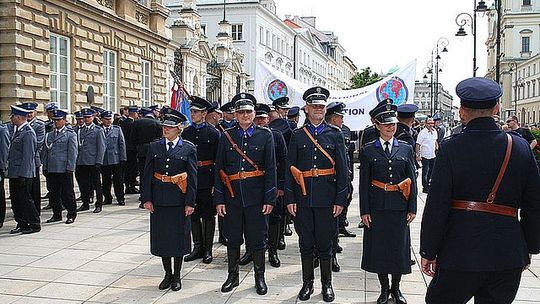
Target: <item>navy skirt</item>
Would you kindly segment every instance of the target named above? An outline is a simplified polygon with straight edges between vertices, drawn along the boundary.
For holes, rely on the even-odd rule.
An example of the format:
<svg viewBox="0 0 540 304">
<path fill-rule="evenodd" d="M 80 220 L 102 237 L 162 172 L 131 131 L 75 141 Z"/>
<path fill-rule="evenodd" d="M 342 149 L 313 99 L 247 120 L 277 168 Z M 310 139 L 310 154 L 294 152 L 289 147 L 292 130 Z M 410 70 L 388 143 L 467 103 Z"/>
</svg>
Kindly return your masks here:
<svg viewBox="0 0 540 304">
<path fill-rule="evenodd" d="M 163 257 L 181 257 L 187 254 L 191 251 L 191 222 L 189 217 L 185 217 L 184 206 L 163 207 L 154 205 L 154 211 L 150 216 L 150 250 L 153 255 Z"/>
</svg>

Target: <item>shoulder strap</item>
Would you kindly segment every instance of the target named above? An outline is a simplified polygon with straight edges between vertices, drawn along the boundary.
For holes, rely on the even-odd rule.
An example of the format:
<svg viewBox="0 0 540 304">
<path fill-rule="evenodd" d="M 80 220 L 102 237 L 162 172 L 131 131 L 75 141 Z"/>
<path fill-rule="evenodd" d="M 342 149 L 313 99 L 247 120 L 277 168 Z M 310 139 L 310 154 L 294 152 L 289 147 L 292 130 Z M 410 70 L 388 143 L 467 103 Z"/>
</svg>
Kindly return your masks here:
<svg viewBox="0 0 540 304">
<path fill-rule="evenodd" d="M 512 137 L 508 134 L 506 134 L 508 140 L 507 143 L 505 155 L 503 162 L 494 185 L 488 197 L 487 202 L 488 203 L 493 203 L 494 200 L 496 196 L 496 192 L 497 192 L 503 177 L 508 165 L 510 159 L 512 147 Z"/>
<path fill-rule="evenodd" d="M 259 170 L 259 169 L 255 162 L 248 157 L 238 146 L 231 137 L 229 133 L 226 131 L 223 132 L 230 143 L 237 153 L 241 155 L 241 157 L 245 159 L 247 161 L 257 170 Z"/>
<path fill-rule="evenodd" d="M 335 166 L 335 162 L 332 158 L 322 147 L 313 137 L 307 129 L 308 128 L 304 126 L 303 129 L 306 134 L 308 137 L 317 148 L 322 152 L 324 156 L 328 158 L 332 165 L 333 168 Z"/>
</svg>

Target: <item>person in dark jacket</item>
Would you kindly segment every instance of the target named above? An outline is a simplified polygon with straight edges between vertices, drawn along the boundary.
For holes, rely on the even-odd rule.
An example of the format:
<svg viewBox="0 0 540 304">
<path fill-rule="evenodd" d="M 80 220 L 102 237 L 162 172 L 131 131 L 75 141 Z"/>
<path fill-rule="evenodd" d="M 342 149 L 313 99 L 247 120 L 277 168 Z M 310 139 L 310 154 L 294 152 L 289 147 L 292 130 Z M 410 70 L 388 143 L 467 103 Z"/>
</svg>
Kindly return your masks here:
<svg viewBox="0 0 540 304">
<path fill-rule="evenodd" d="M 218 215 L 224 218 L 224 231 L 227 238 L 228 277 L 221 288 L 221 292 L 230 292 L 235 287 L 239 285 L 239 269 L 240 247 L 245 236 L 246 246 L 252 250 L 252 258 L 254 266 L 256 292 L 260 295 L 266 294 L 268 290 L 264 277 L 265 269 L 265 262 L 266 236 L 268 232 L 268 216 L 272 211 L 277 197 L 276 176 L 276 164 L 273 137 L 269 129 L 256 126 L 253 122 L 255 115 L 254 107 L 256 103 L 255 97 L 247 93 L 241 93 L 232 98 L 235 109 L 236 123 L 235 127 L 225 130 L 220 138 L 216 160 L 214 202 Z"/>
<path fill-rule="evenodd" d="M 208 109 L 212 107 L 210 103 L 204 99 L 196 96 L 191 96 L 191 102 L 190 107 L 192 124 L 182 132 L 182 138 L 194 144 L 197 149 L 197 156 L 198 178 L 196 202 L 195 211 L 191 217 L 193 242 L 194 244 L 192 252 L 183 259 L 187 262 L 202 258 L 204 263 L 209 264 L 213 261 L 212 250 L 216 219 L 215 221 L 216 210 L 213 204 L 213 198 L 212 189 L 214 185 L 214 164 L 216 157 L 220 134 L 218 130 L 212 125 L 206 122 L 205 119 Z"/>
<path fill-rule="evenodd" d="M 298 234 L 301 258 L 303 285 L 298 295 L 298 299 L 303 301 L 308 300 L 313 292 L 314 274 L 314 253 L 319 254 L 322 288 L 321 293 L 325 302 L 332 302 L 335 298 L 332 283 L 331 261 L 332 257 L 333 240 L 336 235 L 338 227 L 337 219 L 347 204 L 347 196 L 349 188 L 347 157 L 344 139 L 340 129 L 324 122 L 327 100 L 330 94 L 327 89 L 320 87 L 315 87 L 307 90 L 302 97 L 306 103 L 306 122 L 304 126 L 293 131 L 289 145 L 287 169 L 285 175 L 285 199 L 289 213 L 293 216 L 295 229 Z"/>
<path fill-rule="evenodd" d="M 134 122 L 137 118 L 137 113 L 139 109 L 136 105 L 130 105 L 127 110 L 127 116 L 118 123 L 122 131 L 126 144 L 126 152 L 127 160 L 125 164 L 122 169 L 123 171 L 125 187 L 125 194 L 134 194 L 139 193 L 135 186 L 138 173 L 137 164 L 137 148 L 133 138 L 131 138 L 131 130 Z"/>
<path fill-rule="evenodd" d="M 512 303 L 518 290 L 523 270 L 531 263 L 531 255 L 540 253 L 540 177 L 534 156 L 527 142 L 517 134 L 500 130 L 492 117 L 500 108 L 498 101 L 503 94 L 500 85 L 491 79 L 475 77 L 461 81 L 455 89 L 461 103 L 459 114 L 466 127 L 461 133 L 447 138 L 441 142 L 422 219 L 420 246 L 422 272 L 433 278 L 427 290 L 426 303 L 467 303 L 473 296 L 475 304 L 495 303 Z"/>
<path fill-rule="evenodd" d="M 123 180 L 122 171 L 122 165 L 127 161 L 126 150 L 126 143 L 121 128 L 117 125 L 112 125 L 113 115 L 111 111 L 105 111 L 100 114 L 100 117 L 103 123 L 103 128 L 105 136 L 105 149 L 103 165 L 101 168 L 102 182 L 102 186 L 104 198 L 104 205 L 112 204 L 111 185 L 113 185 L 115 195 L 118 205 L 122 206 L 125 205 Z"/>
<path fill-rule="evenodd" d="M 401 304 L 407 303 L 399 288 L 402 275 L 411 273 L 410 254 L 410 233 L 408 224 L 414 220 L 417 206 L 416 202 L 417 198 L 416 180 L 413 149 L 410 145 L 395 138 L 397 118 L 397 105 L 380 103 L 371 113 L 375 121 L 375 125 L 380 134 L 379 138 L 365 145 L 360 151 L 360 208 L 362 221 L 365 225 L 361 268 L 369 272 L 377 273 L 381 287 L 381 293 L 377 301 L 378 304 L 386 304 L 391 294 L 396 304 Z M 390 287 L 388 274 L 392 274 L 392 284 Z"/>
<path fill-rule="evenodd" d="M 7 168 L 7 162 L 9 153 L 10 139 L 9 131 L 7 126 L 0 121 L 0 228 L 2 228 L 5 219 L 6 211 L 6 198 L 4 186 L 5 172 Z"/>
<path fill-rule="evenodd" d="M 144 208 L 150 212 L 150 250 L 153 255 L 161 257 L 165 273 L 164 279 L 159 285 L 160 290 L 171 288 L 174 292 L 182 289 L 181 274 L 182 257 L 190 251 L 191 245 L 190 232 L 190 215 L 194 212 L 197 184 L 197 167 L 196 148 L 192 143 L 182 140 L 180 136 L 182 128 L 181 124 L 188 120 L 184 115 L 173 109 L 168 109 L 162 122 L 163 130 L 163 139 L 148 144 L 144 173 L 141 180 L 142 190 L 141 198 L 144 203 Z M 172 266 L 172 258 L 174 262 L 174 270 Z"/>
</svg>

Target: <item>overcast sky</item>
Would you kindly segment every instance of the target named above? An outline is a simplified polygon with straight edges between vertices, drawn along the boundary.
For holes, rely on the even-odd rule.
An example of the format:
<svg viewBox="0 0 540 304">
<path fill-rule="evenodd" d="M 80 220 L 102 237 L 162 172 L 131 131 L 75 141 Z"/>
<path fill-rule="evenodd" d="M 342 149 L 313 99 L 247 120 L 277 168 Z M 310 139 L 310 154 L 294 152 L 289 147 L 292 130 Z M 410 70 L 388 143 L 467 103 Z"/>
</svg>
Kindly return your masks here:
<svg viewBox="0 0 540 304">
<path fill-rule="evenodd" d="M 449 39 L 448 52 L 442 55 L 443 72 L 439 76 L 440 82 L 454 97 L 456 104 L 455 87 L 459 81 L 472 76 L 473 41 L 471 26 L 464 27 L 469 36 L 459 39 L 454 35 L 457 31 L 456 16 L 462 12 L 473 13 L 474 0 L 411 0 L 407 1 L 389 0 L 382 1 L 360 0 L 275 0 L 278 14 L 282 19 L 286 15 L 317 16 L 317 29 L 333 31 L 339 38 L 339 42 L 345 47 L 347 56 L 352 59 L 359 70 L 368 66 L 376 72 L 386 72 L 394 66 L 402 67 L 412 60 L 417 59 L 417 80 L 422 80 L 423 71 L 439 38 L 444 37 Z M 486 71 L 487 55 L 485 44 L 487 37 L 487 17 L 478 15 L 477 28 L 477 76 L 484 76 Z M 488 6 L 492 5 L 492 0 L 485 0 Z"/>
</svg>

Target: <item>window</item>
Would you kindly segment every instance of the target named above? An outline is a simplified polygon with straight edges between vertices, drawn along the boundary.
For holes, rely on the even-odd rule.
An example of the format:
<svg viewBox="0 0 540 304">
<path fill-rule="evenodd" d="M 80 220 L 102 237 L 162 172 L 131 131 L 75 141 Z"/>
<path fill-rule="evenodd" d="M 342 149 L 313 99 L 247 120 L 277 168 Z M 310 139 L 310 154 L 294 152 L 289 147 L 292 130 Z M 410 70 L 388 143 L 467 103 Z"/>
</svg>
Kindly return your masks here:
<svg viewBox="0 0 540 304">
<path fill-rule="evenodd" d="M 142 106 L 150 106 L 151 104 L 151 84 L 150 86 L 151 80 L 151 65 L 150 61 L 142 60 L 142 71 L 141 75 L 142 79 L 141 84 L 141 94 Z"/>
<path fill-rule="evenodd" d="M 530 6 L 531 4 L 531 0 L 523 0 L 523 4 L 521 5 L 526 6 Z"/>
<path fill-rule="evenodd" d="M 260 44 L 264 44 L 264 30 L 262 26 L 260 26 L 259 29 L 259 42 Z"/>
<path fill-rule="evenodd" d="M 66 37 L 50 34 L 50 86 L 51 102 L 57 103 L 61 109 L 66 110 L 70 113 L 70 87 L 69 85 L 70 81 L 69 77 L 70 65 L 70 40 Z"/>
<path fill-rule="evenodd" d="M 232 27 L 232 35 L 233 41 L 242 41 L 243 39 L 243 25 L 241 24 L 233 24 Z"/>
<path fill-rule="evenodd" d="M 206 28 L 206 24 L 201 24 L 201 30 L 203 35 L 205 36 L 207 35 L 206 30 L 207 26 Z"/>
<path fill-rule="evenodd" d="M 530 52 L 530 37 L 522 37 L 522 46 L 521 51 L 522 53 L 526 53 Z"/>
<path fill-rule="evenodd" d="M 266 33 L 266 46 L 268 47 L 272 46 L 270 45 L 271 41 L 270 43 L 270 38 L 271 38 L 269 30 L 267 30 Z"/>
<path fill-rule="evenodd" d="M 104 54 L 104 84 L 103 105 L 105 109 L 114 112 L 116 109 L 116 52 L 109 50 L 105 49 Z"/>
</svg>

